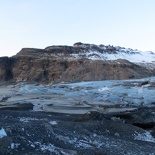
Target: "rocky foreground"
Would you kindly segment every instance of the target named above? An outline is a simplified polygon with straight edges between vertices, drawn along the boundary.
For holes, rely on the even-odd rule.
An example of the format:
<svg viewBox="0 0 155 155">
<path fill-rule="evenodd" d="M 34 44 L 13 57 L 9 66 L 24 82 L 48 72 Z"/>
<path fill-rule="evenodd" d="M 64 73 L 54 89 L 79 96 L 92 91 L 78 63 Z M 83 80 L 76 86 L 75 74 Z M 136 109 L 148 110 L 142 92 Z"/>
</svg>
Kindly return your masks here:
<svg viewBox="0 0 155 155">
<path fill-rule="evenodd" d="M 101 154 L 106 155 L 155 155 L 155 88 L 155 77 L 143 79 L 139 80 L 109 81 L 72 83 L 48 85 L 43 85 L 35 83 L 1 84 L 0 91 L 0 154 L 25 155 L 31 154 L 34 155 L 43 154 L 52 155 L 56 154 L 65 155 L 88 154 L 97 155 Z"/>
<path fill-rule="evenodd" d="M 34 155 L 43 154 L 52 155 L 56 154 L 65 155 L 71 155 L 88 154 L 97 155 L 101 154 L 106 155 L 125 155 L 127 154 L 144 155 L 148 154 L 153 155 L 155 154 L 155 133 L 154 122 L 150 122 L 150 117 L 155 117 L 155 109 L 145 108 L 147 109 L 140 109 L 136 111 L 132 112 L 128 112 L 119 114 L 103 114 L 96 112 L 91 112 L 86 114 L 80 115 L 65 114 L 55 113 L 35 112 L 25 111 L 18 111 L 2 110 L 0 113 L 0 126 L 5 130 L 6 134 L 0 140 L 0 154 L 27 155 Z M 146 116 L 151 114 L 151 116 L 147 117 L 147 121 L 143 121 L 139 116 Z M 152 133 L 149 133 L 151 129 Z"/>
</svg>

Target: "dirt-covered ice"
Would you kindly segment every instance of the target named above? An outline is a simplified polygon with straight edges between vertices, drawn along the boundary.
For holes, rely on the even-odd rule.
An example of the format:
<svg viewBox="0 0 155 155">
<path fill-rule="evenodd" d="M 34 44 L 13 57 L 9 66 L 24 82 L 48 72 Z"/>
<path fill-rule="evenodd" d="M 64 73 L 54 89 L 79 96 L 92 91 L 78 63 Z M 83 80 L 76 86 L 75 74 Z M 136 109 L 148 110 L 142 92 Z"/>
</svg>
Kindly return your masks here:
<svg viewBox="0 0 155 155">
<path fill-rule="evenodd" d="M 21 83 L 8 85 L 6 84 L 0 85 L 0 154 L 7 154 L 22 155 L 31 154 L 35 155 L 42 154 L 56 154 L 60 155 L 79 154 L 93 154 L 122 155 L 131 154 L 140 155 L 146 154 L 155 155 L 155 77 L 138 80 L 110 81 L 97 81 L 48 85 Z"/>
</svg>

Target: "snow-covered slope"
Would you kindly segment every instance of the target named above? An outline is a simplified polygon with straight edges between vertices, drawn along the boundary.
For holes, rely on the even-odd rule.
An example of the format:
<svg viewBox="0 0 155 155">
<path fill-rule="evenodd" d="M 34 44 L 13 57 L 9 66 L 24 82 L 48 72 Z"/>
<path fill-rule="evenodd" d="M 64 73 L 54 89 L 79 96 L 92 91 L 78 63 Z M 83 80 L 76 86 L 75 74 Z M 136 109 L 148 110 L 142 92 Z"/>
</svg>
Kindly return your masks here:
<svg viewBox="0 0 155 155">
<path fill-rule="evenodd" d="M 38 49 L 26 48 L 22 49 L 18 54 L 17 52 L 17 56 L 26 55 L 37 57 L 46 57 L 55 59 L 68 60 L 79 59 L 84 58 L 92 60 L 110 60 L 125 59 L 131 62 L 136 63 L 154 63 L 155 65 L 155 53 L 150 51 L 145 52 L 137 50 L 134 50 L 130 48 L 126 48 L 118 46 L 107 45 L 105 45 L 86 44 L 79 42 L 77 43 L 76 43 L 72 46 L 49 46 L 44 49 Z"/>
<path fill-rule="evenodd" d="M 108 45 L 108 46 L 103 45 L 99 45 L 99 46 L 91 44 L 75 43 L 74 46 L 76 48 L 80 48 L 82 49 L 80 53 L 77 53 L 71 54 L 71 56 L 77 58 L 81 58 L 81 57 L 90 59 L 95 60 L 110 60 L 125 59 L 131 62 L 136 63 L 155 63 L 155 53 L 149 51 L 145 52 L 140 51 L 138 50 L 134 50 L 129 48 L 125 48 L 117 46 L 116 47 Z"/>
</svg>

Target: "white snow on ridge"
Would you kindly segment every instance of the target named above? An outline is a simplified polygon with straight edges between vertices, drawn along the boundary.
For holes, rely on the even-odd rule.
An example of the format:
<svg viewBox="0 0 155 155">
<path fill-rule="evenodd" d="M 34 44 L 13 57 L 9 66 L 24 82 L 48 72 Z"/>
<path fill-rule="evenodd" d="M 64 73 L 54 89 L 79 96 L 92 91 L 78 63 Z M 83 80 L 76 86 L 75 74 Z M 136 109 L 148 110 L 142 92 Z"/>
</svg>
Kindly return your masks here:
<svg viewBox="0 0 155 155">
<path fill-rule="evenodd" d="M 99 48 L 98 49 L 94 49 L 91 44 L 89 47 L 90 48 L 85 49 L 81 52 L 77 54 L 70 54 L 71 57 L 78 58 L 85 58 L 93 60 L 110 60 L 125 59 L 131 62 L 136 63 L 155 63 L 155 53 L 149 51 L 145 52 L 137 50 L 135 50 L 128 48 L 117 47 L 109 46 L 94 46 Z"/>
<path fill-rule="evenodd" d="M 101 53 L 97 51 L 88 51 L 86 54 L 86 58 L 94 60 L 110 60 L 125 59 L 131 62 L 138 62 L 136 63 L 143 62 L 150 63 L 154 61 L 155 63 L 155 55 L 153 52 L 153 54 L 150 52 L 141 52 L 141 51 L 133 53 L 129 54 L 131 53 L 118 52 L 117 50 L 117 53 L 110 54 L 108 53 Z"/>
</svg>

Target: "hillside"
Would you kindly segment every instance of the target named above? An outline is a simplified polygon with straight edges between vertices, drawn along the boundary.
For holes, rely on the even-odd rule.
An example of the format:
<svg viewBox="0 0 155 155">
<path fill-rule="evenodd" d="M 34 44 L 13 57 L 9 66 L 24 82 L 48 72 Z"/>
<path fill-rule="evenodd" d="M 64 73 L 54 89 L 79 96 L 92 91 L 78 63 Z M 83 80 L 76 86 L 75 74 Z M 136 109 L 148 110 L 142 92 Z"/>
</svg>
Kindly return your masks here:
<svg viewBox="0 0 155 155">
<path fill-rule="evenodd" d="M 142 52 L 137 50 L 133 50 L 128 48 L 100 45 L 99 46 L 91 44 L 76 43 L 72 46 L 50 46 L 43 49 L 28 48 L 24 48 L 13 57 L 0 57 L 0 81 L 7 81 L 18 82 L 20 81 L 33 82 L 49 83 L 68 82 L 89 81 L 94 80 L 111 80 L 118 79 L 116 80 L 125 79 L 142 78 L 151 76 L 155 76 L 155 53 L 151 52 Z"/>
</svg>

